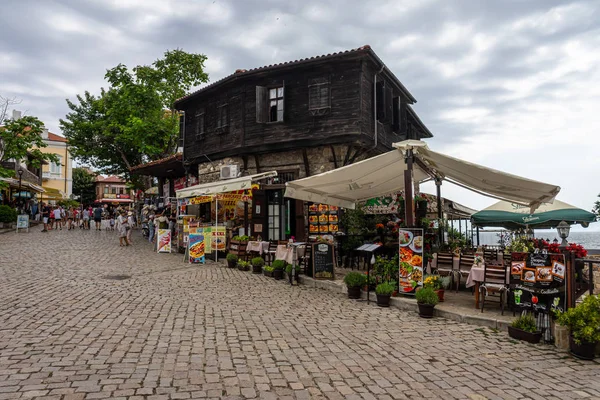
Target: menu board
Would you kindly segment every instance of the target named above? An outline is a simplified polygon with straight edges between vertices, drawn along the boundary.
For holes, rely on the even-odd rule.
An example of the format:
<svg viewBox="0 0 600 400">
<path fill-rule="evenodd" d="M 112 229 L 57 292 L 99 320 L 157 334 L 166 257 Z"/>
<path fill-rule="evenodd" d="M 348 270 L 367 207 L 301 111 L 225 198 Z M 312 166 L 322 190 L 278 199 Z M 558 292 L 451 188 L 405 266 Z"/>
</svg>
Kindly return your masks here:
<svg viewBox="0 0 600 400">
<path fill-rule="evenodd" d="M 526 309 L 530 309 L 537 312 L 547 312 L 551 310 L 563 310 L 565 302 L 565 290 L 566 268 L 565 260 L 563 254 L 533 253 L 512 253 L 511 257 L 510 284 L 515 306 Z"/>
<path fill-rule="evenodd" d="M 195 228 L 196 232 L 194 233 L 190 233 L 188 238 L 189 252 L 189 263 L 205 263 L 205 247 L 204 234 L 202 228 Z"/>
<path fill-rule="evenodd" d="M 400 291 L 406 294 L 414 294 L 418 288 L 423 287 L 423 277 L 424 273 L 423 266 L 423 229 L 404 229 L 399 231 L 399 281 Z"/>
<path fill-rule="evenodd" d="M 160 253 L 170 253 L 171 251 L 171 230 L 169 229 L 158 229 L 157 246 L 157 252 Z"/>
<path fill-rule="evenodd" d="M 316 243 L 311 245 L 312 249 L 313 278 L 318 279 L 334 279 L 335 257 L 333 245 L 326 243 Z"/>
<path fill-rule="evenodd" d="M 331 206 L 324 204 L 311 204 L 309 207 L 309 234 L 333 234 L 339 231 L 339 208 L 336 206 Z"/>
</svg>

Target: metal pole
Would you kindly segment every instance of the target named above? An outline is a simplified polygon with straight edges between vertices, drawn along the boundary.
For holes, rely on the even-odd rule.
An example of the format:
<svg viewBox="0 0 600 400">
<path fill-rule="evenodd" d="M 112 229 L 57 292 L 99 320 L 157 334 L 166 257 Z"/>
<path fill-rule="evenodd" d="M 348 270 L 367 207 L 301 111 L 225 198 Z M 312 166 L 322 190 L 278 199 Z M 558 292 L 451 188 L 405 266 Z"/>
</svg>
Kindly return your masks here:
<svg viewBox="0 0 600 400">
<path fill-rule="evenodd" d="M 442 212 L 442 208 L 441 187 L 442 183 L 441 179 L 437 178 L 436 179 L 436 189 L 437 203 L 438 201 L 437 208 L 438 228 L 438 235 L 439 244 L 440 246 L 443 242 L 442 218 L 443 216 Z"/>
<path fill-rule="evenodd" d="M 218 200 L 216 195 L 215 198 L 215 231 L 212 235 L 212 236 L 211 240 L 217 237 L 218 224 Z M 218 260 L 218 242 L 215 240 L 212 241 L 216 244 L 215 251 L 215 262 L 219 261 Z"/>
<path fill-rule="evenodd" d="M 413 173 L 413 153 L 412 149 L 408 149 L 406 155 L 406 160 L 407 168 L 404 172 L 405 200 L 405 222 L 408 227 L 415 227 L 414 214 L 414 200 Z"/>
<path fill-rule="evenodd" d="M 476 228 L 477 242 L 477 247 L 481 246 L 480 245 L 480 233 L 478 225 Z"/>
</svg>

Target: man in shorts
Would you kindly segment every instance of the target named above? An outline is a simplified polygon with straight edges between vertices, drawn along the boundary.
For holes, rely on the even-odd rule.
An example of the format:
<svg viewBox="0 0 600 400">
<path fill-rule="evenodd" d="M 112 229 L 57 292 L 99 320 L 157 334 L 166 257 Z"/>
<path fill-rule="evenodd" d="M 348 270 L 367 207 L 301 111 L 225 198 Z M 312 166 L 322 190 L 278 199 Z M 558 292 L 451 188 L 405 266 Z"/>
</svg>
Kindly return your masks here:
<svg viewBox="0 0 600 400">
<path fill-rule="evenodd" d="M 57 229 L 58 227 L 61 231 L 62 229 L 62 216 L 63 212 L 61 208 L 60 207 L 56 207 L 53 212 L 54 214 L 54 219 L 56 223 Z"/>
<path fill-rule="evenodd" d="M 42 218 L 44 227 L 42 231 L 40 232 L 48 232 L 48 226 L 50 214 L 50 208 L 46 203 L 42 203 Z"/>
<path fill-rule="evenodd" d="M 84 208 L 82 214 L 83 225 L 83 229 L 89 229 L 89 225 L 90 213 L 88 209 L 86 208 Z"/>
<path fill-rule="evenodd" d="M 101 226 L 103 210 L 101 206 L 97 206 L 93 211 L 93 216 L 95 224 L 96 230 L 100 231 L 101 230 Z"/>
</svg>

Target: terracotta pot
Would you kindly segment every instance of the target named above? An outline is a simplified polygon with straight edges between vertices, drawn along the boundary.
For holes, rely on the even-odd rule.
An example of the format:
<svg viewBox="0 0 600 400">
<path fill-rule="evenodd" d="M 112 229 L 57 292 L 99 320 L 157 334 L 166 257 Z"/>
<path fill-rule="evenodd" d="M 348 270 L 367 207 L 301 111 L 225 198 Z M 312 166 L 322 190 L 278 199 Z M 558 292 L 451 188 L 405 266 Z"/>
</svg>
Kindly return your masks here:
<svg viewBox="0 0 600 400">
<path fill-rule="evenodd" d="M 444 296 L 445 290 L 443 289 L 438 289 L 440 290 L 435 290 L 435 292 L 438 296 L 439 302 L 443 302 L 444 300 Z"/>
<path fill-rule="evenodd" d="M 381 307 L 389 307 L 390 299 L 391 296 L 389 295 L 384 295 L 378 294 L 376 295 L 377 299 L 377 305 Z"/>
<path fill-rule="evenodd" d="M 361 296 L 361 288 L 359 287 L 348 287 L 348 297 L 351 299 L 359 299 Z"/>
<path fill-rule="evenodd" d="M 518 340 L 522 340 L 531 343 L 536 344 L 540 342 L 542 336 L 542 332 L 537 332 L 533 333 L 522 330 L 509 325 L 508 330 L 509 336 L 513 338 Z"/>
<path fill-rule="evenodd" d="M 595 351 L 596 343 L 591 343 L 583 342 L 580 344 L 576 344 L 572 336 L 568 339 L 570 340 L 570 353 L 577 358 L 585 360 L 593 360 L 595 356 Z"/>
<path fill-rule="evenodd" d="M 420 317 L 425 318 L 433 318 L 434 308 L 436 306 L 430 304 L 418 303 L 419 315 Z"/>
</svg>

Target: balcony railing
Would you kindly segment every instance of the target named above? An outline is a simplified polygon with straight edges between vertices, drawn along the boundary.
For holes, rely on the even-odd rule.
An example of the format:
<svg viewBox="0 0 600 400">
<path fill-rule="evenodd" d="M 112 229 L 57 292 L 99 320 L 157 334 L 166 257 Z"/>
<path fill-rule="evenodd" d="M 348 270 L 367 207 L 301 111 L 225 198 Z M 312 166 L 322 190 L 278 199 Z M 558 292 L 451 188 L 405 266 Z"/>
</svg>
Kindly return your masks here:
<svg viewBox="0 0 600 400">
<path fill-rule="evenodd" d="M 18 171 L 20 165 L 22 167 L 23 173 L 21 177 L 22 181 L 29 182 L 37 185 L 41 185 L 41 178 L 34 173 L 28 170 L 26 166 L 10 161 L 1 162 L 1 166 L 7 169 L 14 170 L 14 174 L 13 178 L 18 180 L 19 176 Z"/>
</svg>

